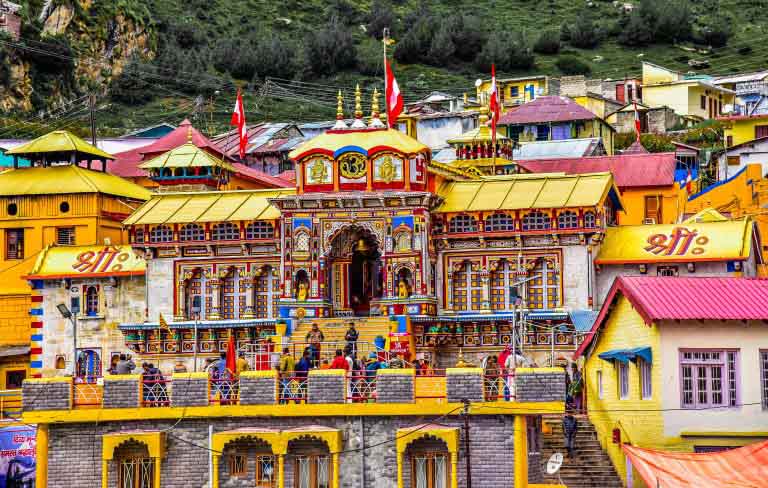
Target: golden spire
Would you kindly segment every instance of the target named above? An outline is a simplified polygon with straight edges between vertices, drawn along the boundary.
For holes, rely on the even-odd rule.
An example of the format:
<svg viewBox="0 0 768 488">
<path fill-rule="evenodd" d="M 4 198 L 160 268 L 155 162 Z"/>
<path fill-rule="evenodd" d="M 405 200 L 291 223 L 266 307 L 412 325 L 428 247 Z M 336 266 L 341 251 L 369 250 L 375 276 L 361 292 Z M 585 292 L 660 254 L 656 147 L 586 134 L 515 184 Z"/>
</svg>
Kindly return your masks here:
<svg viewBox="0 0 768 488">
<path fill-rule="evenodd" d="M 187 137 L 187 142 L 190 143 L 192 142 L 192 128 L 191 123 L 189 127 L 188 126 Z"/>
<path fill-rule="evenodd" d="M 334 130 L 341 130 L 349 128 L 344 121 L 343 104 L 343 97 L 340 89 L 337 96 L 337 115 L 336 117 L 337 121 L 333 127 Z"/>
<path fill-rule="evenodd" d="M 355 118 L 358 119 L 362 118 L 363 114 L 362 110 L 361 95 L 361 91 L 358 83 L 355 90 Z"/>
<path fill-rule="evenodd" d="M 378 100 L 379 94 L 378 89 L 374 88 L 372 97 L 371 110 L 371 118 L 369 123 L 369 127 L 380 128 L 386 127 L 380 119 L 379 104 Z"/>
</svg>

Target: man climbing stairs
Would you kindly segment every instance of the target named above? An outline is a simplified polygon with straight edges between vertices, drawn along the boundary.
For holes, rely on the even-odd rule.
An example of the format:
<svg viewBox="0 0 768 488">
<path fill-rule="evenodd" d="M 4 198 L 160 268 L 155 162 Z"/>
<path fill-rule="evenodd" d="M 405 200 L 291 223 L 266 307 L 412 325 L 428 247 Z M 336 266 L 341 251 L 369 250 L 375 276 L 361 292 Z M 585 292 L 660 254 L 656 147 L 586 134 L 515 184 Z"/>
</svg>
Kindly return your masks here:
<svg viewBox="0 0 768 488">
<path fill-rule="evenodd" d="M 575 438 L 575 454 L 572 459 L 567 457 L 562 425 L 562 416 L 556 415 L 546 415 L 543 419 L 551 428 L 551 433 L 542 435 L 543 439 L 541 456 L 542 464 L 546 462 L 554 452 L 561 452 L 565 458 L 559 473 L 560 479 L 569 488 L 623 488 L 622 481 L 616 472 L 610 459 L 599 443 L 596 432 L 586 415 L 575 415 L 578 423 L 578 428 Z M 559 477 L 546 474 L 546 468 L 542 467 L 545 483 L 557 483 Z"/>
</svg>

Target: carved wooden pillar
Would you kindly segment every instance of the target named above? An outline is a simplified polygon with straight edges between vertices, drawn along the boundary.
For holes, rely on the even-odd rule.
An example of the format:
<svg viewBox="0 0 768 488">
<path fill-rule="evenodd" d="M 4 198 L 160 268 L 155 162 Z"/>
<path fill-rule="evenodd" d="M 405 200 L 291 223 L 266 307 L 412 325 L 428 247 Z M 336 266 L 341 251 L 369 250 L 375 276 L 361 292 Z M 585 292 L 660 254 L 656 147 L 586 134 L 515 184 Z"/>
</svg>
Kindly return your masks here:
<svg viewBox="0 0 768 488">
<path fill-rule="evenodd" d="M 221 279 L 224 276 L 218 275 L 214 275 L 209 282 L 211 289 L 211 309 L 207 318 L 213 320 L 221 319 Z M 225 277 L 227 272 L 223 272 Z"/>
<path fill-rule="evenodd" d="M 245 286 L 245 307 L 242 314 L 242 318 L 250 319 L 255 317 L 254 299 L 255 299 L 254 293 L 255 283 L 262 272 L 261 268 L 247 273 L 243 271 L 240 278 L 243 282 Z"/>
<path fill-rule="evenodd" d="M 481 280 L 482 288 L 482 297 L 480 311 L 483 313 L 490 313 L 491 311 L 490 303 L 491 289 L 490 271 L 486 267 L 482 267 L 479 272 Z"/>
<path fill-rule="evenodd" d="M 453 290 L 453 269 L 449 267 L 449 270 L 446 275 L 447 280 L 446 281 L 446 297 L 445 310 L 449 312 L 453 312 L 454 310 L 452 288 Z"/>
</svg>

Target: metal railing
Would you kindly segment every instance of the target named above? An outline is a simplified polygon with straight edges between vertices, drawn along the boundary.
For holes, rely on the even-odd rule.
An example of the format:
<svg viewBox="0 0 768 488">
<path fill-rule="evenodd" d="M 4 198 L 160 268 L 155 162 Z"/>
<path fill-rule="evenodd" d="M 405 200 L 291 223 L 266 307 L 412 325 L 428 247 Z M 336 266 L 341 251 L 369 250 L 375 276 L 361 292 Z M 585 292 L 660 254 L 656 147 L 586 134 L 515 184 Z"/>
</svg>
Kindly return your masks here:
<svg viewBox="0 0 768 488">
<path fill-rule="evenodd" d="M 515 401 L 514 370 L 508 374 L 497 373 L 487 374 L 483 375 L 484 389 L 484 397 L 486 402 L 507 401 Z"/>
<path fill-rule="evenodd" d="M 20 418 L 22 411 L 22 393 L 21 389 L 7 389 L 5 390 L 0 390 L 0 418 L 5 419 L 15 419 Z"/>
<path fill-rule="evenodd" d="M 377 397 L 376 386 L 376 377 L 375 372 L 368 374 L 364 371 L 354 371 L 347 374 L 346 382 L 347 384 L 347 402 L 362 403 L 375 402 Z"/>
<path fill-rule="evenodd" d="M 239 378 L 229 371 L 226 371 L 223 375 L 213 371 L 209 377 L 209 404 L 230 405 L 237 404 L 239 400 Z"/>
<path fill-rule="evenodd" d="M 290 403 L 306 403 L 307 399 L 307 391 L 308 381 L 307 376 L 299 376 L 292 374 L 280 374 L 279 381 L 279 403 L 283 404 Z"/>
<path fill-rule="evenodd" d="M 141 382 L 141 390 L 142 406 L 149 407 L 161 407 L 170 405 L 170 393 L 171 381 L 170 376 L 158 375 L 142 375 Z"/>
<path fill-rule="evenodd" d="M 73 404 L 74 408 L 101 408 L 103 399 L 103 386 L 99 383 L 100 377 L 89 377 L 85 378 L 76 378 L 73 384 Z"/>
<path fill-rule="evenodd" d="M 319 343 L 319 349 L 313 354 L 310 350 L 310 356 L 313 361 L 313 366 L 320 367 L 324 362 L 331 363 L 335 357 L 336 350 L 340 350 L 344 351 L 348 343 L 345 341 L 328 341 Z M 356 357 L 362 359 L 367 358 L 371 353 L 375 353 L 380 360 L 388 361 L 391 356 L 389 352 L 379 348 L 368 342 L 356 341 Z M 290 352 L 297 360 L 302 357 L 304 350 L 313 345 L 307 342 L 292 342 L 289 347 Z"/>
</svg>

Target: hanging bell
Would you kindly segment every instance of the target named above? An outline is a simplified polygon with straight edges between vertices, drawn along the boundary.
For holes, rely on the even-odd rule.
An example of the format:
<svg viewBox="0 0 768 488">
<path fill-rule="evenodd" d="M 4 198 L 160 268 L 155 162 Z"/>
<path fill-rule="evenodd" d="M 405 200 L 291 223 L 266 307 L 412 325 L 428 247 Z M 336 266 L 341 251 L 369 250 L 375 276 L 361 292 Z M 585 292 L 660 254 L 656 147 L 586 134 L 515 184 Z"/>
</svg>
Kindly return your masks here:
<svg viewBox="0 0 768 488">
<path fill-rule="evenodd" d="M 355 249 L 355 251 L 362 253 L 367 253 L 370 249 L 366 242 L 364 238 L 360 238 L 357 243 Z"/>
</svg>

